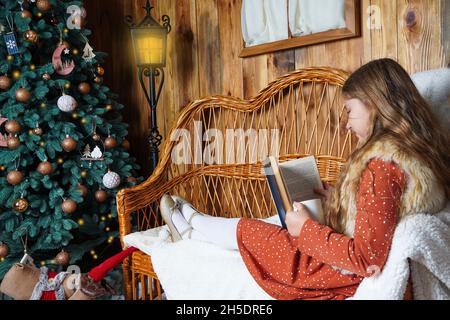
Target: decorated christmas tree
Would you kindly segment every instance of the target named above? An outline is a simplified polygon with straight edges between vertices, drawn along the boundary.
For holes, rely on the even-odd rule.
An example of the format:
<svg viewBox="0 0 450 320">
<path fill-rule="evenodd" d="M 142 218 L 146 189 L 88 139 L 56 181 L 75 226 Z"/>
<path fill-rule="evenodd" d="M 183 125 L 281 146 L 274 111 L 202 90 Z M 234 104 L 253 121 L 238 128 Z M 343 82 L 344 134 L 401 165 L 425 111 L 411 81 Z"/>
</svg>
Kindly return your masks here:
<svg viewBox="0 0 450 320">
<path fill-rule="evenodd" d="M 82 264 L 86 260 L 106 258 L 96 254 L 118 240 L 115 197 L 119 189 L 134 185 L 137 166 L 128 152 L 127 125 L 122 122 L 120 111 L 123 107 L 108 87 L 101 83 L 105 71 L 101 65 L 106 54 L 93 51 L 87 40 L 91 33 L 85 26 L 86 15 L 82 1 L 58 0 L 0 0 L 0 29 L 1 33 L 0 56 L 0 279 L 7 270 L 24 256 L 24 246 L 37 265 L 45 265 L 56 269 L 69 264 Z"/>
</svg>

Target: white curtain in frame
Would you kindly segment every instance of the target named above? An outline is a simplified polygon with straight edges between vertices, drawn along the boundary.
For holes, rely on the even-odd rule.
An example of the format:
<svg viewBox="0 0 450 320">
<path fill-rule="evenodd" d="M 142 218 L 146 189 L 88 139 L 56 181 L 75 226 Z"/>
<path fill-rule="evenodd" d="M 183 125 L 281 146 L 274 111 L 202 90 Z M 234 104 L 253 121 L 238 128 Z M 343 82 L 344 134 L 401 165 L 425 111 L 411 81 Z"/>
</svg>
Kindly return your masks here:
<svg viewBox="0 0 450 320">
<path fill-rule="evenodd" d="M 242 30 L 243 38 L 247 47 L 280 40 L 288 39 L 288 25 L 287 0 L 243 0 L 241 14 Z"/>
<path fill-rule="evenodd" d="M 322 32 L 329 30 L 337 29 L 346 27 L 345 16 L 345 0 L 289 0 L 289 26 L 293 37 Z"/>
</svg>

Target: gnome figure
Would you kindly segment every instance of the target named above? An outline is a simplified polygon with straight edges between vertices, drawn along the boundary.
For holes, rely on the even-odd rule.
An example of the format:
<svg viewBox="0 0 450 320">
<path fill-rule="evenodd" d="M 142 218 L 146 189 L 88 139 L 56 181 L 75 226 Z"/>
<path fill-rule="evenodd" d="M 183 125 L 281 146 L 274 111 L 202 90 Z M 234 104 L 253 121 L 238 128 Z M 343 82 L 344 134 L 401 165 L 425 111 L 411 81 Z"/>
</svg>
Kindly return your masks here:
<svg viewBox="0 0 450 320">
<path fill-rule="evenodd" d="M 28 261 L 21 263 L 17 263 L 8 271 L 0 285 L 0 292 L 5 294 L 16 300 L 93 300 L 109 293 L 115 294 L 114 290 L 103 280 L 108 272 L 123 261 L 127 257 L 137 249 L 131 247 L 110 258 L 86 274 L 71 274 L 67 272 L 58 273 L 49 271 L 46 267 L 38 268 Z"/>
</svg>

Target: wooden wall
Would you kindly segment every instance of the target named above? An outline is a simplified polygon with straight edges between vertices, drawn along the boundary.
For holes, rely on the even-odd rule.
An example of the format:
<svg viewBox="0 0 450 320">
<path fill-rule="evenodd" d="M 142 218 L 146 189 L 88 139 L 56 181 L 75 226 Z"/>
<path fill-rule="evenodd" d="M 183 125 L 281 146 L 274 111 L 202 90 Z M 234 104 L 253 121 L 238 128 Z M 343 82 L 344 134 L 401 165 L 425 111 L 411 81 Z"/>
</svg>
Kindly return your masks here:
<svg viewBox="0 0 450 320">
<path fill-rule="evenodd" d="M 248 98 L 254 96 L 272 80 L 288 72 L 307 66 L 330 66 L 352 71 L 370 60 L 385 57 L 394 58 L 411 73 L 444 66 L 450 61 L 450 0 L 361 0 L 362 37 L 242 59 L 238 57 L 242 45 L 240 14 L 242 0 L 152 0 L 154 18 L 159 19 L 164 13 L 171 17 L 172 31 L 169 35 L 168 62 L 166 69 L 166 81 L 158 108 L 158 121 L 160 130 L 165 138 L 177 115 L 191 99 L 217 94 Z M 136 69 L 132 55 L 131 41 L 127 27 L 123 21 L 124 15 L 132 15 L 138 21 L 145 15 L 145 0 L 84 0 L 88 14 L 88 27 L 94 31 L 91 42 L 95 50 L 107 52 L 110 56 L 105 65 L 107 72 L 104 80 L 119 96 L 119 101 L 125 105 L 124 120 L 130 124 L 129 136 L 133 153 L 143 168 L 142 175 L 148 176 L 149 155 L 146 137 L 149 126 L 149 110 L 138 81 Z M 369 21 L 380 22 L 381 28 L 368 28 Z"/>
</svg>

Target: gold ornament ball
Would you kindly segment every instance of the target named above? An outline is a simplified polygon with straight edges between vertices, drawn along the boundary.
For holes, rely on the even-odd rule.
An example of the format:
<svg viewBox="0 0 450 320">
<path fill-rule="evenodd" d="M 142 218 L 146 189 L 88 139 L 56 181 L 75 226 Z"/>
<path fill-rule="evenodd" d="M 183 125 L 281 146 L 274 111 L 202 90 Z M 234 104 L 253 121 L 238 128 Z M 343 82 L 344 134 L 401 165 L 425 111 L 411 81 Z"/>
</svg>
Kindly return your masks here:
<svg viewBox="0 0 450 320">
<path fill-rule="evenodd" d="M 0 89 L 4 90 L 8 90 L 11 86 L 11 79 L 5 75 L 0 77 Z"/>
<path fill-rule="evenodd" d="M 67 152 L 71 152 L 75 150 L 77 146 L 77 142 L 72 138 L 70 136 L 66 136 L 66 137 L 61 143 L 62 148 Z"/>
<path fill-rule="evenodd" d="M 65 161 L 61 158 L 58 158 L 57 160 L 57 164 L 63 164 L 64 162 Z"/>
<path fill-rule="evenodd" d="M 37 171 L 43 175 L 49 175 L 53 170 L 52 164 L 50 162 L 46 161 L 42 162 L 38 165 Z"/>
<path fill-rule="evenodd" d="M 88 171 L 82 171 L 80 175 L 81 175 L 82 178 L 86 178 L 88 173 L 86 172 Z"/>
<path fill-rule="evenodd" d="M 63 31 L 65 31 L 63 32 L 67 34 L 69 31 L 68 27 L 67 29 L 66 27 Z"/>
<path fill-rule="evenodd" d="M 130 142 L 126 139 L 125 138 L 122 142 L 122 146 L 126 151 L 130 150 Z"/>
<path fill-rule="evenodd" d="M 87 187 L 81 184 L 78 184 L 78 190 L 82 193 L 82 197 L 86 197 L 88 193 L 88 191 Z"/>
<path fill-rule="evenodd" d="M 19 123 L 15 120 L 8 120 L 5 125 L 5 128 L 7 132 L 13 134 L 18 133 L 21 129 L 21 127 Z"/>
<path fill-rule="evenodd" d="M 8 137 L 7 141 L 7 145 L 9 149 L 13 150 L 18 148 L 20 145 L 21 144 L 19 138 L 17 137 Z"/>
<path fill-rule="evenodd" d="M 19 88 L 16 92 L 16 99 L 18 102 L 22 102 L 24 103 L 28 102 L 31 98 L 31 94 L 27 89 L 23 88 Z"/>
<path fill-rule="evenodd" d="M 80 218 L 77 222 L 80 226 L 84 225 L 84 219 L 82 219 Z"/>
<path fill-rule="evenodd" d="M 24 198 L 18 198 L 20 199 L 16 199 L 13 205 L 13 210 L 15 210 L 17 212 L 21 213 L 25 212 L 28 208 L 29 204 L 27 200 Z"/>
<path fill-rule="evenodd" d="M 82 118 L 81 121 L 82 124 L 86 124 L 87 123 L 87 119 L 86 118 Z"/>
<path fill-rule="evenodd" d="M 78 55 L 79 54 L 79 50 L 75 48 L 72 50 L 72 52 L 74 55 Z"/>
<path fill-rule="evenodd" d="M 23 173 L 17 170 L 13 170 L 7 174 L 7 179 L 8 183 L 14 186 L 21 183 L 23 180 Z"/>
<path fill-rule="evenodd" d="M 30 70 L 34 71 L 36 68 L 37 67 L 33 64 L 31 65 L 30 66 Z"/>
<path fill-rule="evenodd" d="M 38 144 L 42 147 L 46 146 L 45 145 L 45 141 L 42 141 Z"/>
<path fill-rule="evenodd" d="M 103 190 L 99 190 L 95 192 L 95 198 L 97 202 L 102 203 L 106 201 L 108 197 L 108 194 Z"/>
<path fill-rule="evenodd" d="M 6 258 L 8 256 L 9 252 L 9 247 L 4 243 L 0 243 L 0 258 Z"/>
<path fill-rule="evenodd" d="M 44 12 L 49 10 L 51 9 L 51 5 L 49 1 L 47 0 L 37 0 L 36 5 L 39 10 Z"/>
<path fill-rule="evenodd" d="M 40 19 L 41 18 L 43 14 L 41 13 L 43 12 L 38 12 L 37 15 Z"/>
<path fill-rule="evenodd" d="M 37 32 L 33 30 L 27 30 L 24 34 L 24 39 L 29 42 L 33 43 L 37 43 L 39 39 L 39 36 Z"/>
<path fill-rule="evenodd" d="M 46 73 L 42 76 L 43 80 L 47 81 L 51 79 L 51 78 L 50 74 Z"/>
<path fill-rule="evenodd" d="M 65 200 L 64 200 L 61 206 L 63 212 L 69 214 L 71 214 L 76 211 L 77 207 L 77 205 L 75 201 L 71 199 L 67 199 Z"/>
<path fill-rule="evenodd" d="M 83 82 L 79 84 L 78 89 L 80 93 L 85 94 L 89 94 L 91 90 L 91 87 L 89 83 Z"/>
<path fill-rule="evenodd" d="M 46 108 L 46 106 L 47 106 L 45 102 L 42 102 L 40 105 L 41 108 Z"/>
<path fill-rule="evenodd" d="M 12 73 L 12 77 L 16 80 L 20 78 L 21 74 L 22 73 L 18 70 L 14 70 Z"/>
<path fill-rule="evenodd" d="M 71 84 L 69 83 L 65 83 L 64 86 L 65 89 L 69 89 L 71 86 Z"/>
<path fill-rule="evenodd" d="M 26 18 L 32 18 L 32 14 L 31 12 L 27 10 L 23 10 L 21 13 L 21 17 L 25 19 Z"/>
<path fill-rule="evenodd" d="M 42 128 L 38 127 L 37 127 L 33 129 L 33 133 L 36 135 L 42 135 L 43 133 L 43 132 Z"/>
<path fill-rule="evenodd" d="M 7 170 L 6 169 L 6 167 L 4 166 L 0 166 L 0 170 L 3 171 Z"/>
<path fill-rule="evenodd" d="M 105 73 L 105 71 L 103 67 L 99 66 L 96 68 L 96 72 L 99 76 L 103 76 Z"/>
<path fill-rule="evenodd" d="M 100 77 L 95 77 L 94 80 L 95 83 L 100 84 L 102 83 L 103 79 Z"/>
<path fill-rule="evenodd" d="M 14 60 L 14 56 L 12 55 L 8 55 L 7 57 L 7 61 L 11 62 L 12 61 Z"/>
<path fill-rule="evenodd" d="M 113 107 L 111 106 L 113 105 L 110 104 L 106 105 L 105 109 L 108 111 L 111 111 Z"/>
<path fill-rule="evenodd" d="M 129 183 L 136 183 L 137 181 L 138 180 L 134 177 L 130 177 L 132 176 L 128 177 L 127 176 L 126 181 Z"/>
<path fill-rule="evenodd" d="M 63 250 L 60 252 L 59 252 L 55 258 L 55 262 L 59 265 L 61 266 L 65 266 L 69 264 L 70 260 L 70 254 L 67 252 Z"/>
<path fill-rule="evenodd" d="M 73 119 L 77 119 L 78 118 L 78 114 L 76 113 L 72 113 L 72 117 Z"/>
<path fill-rule="evenodd" d="M 104 144 L 106 149 L 112 149 L 116 147 L 117 146 L 117 142 L 115 138 L 110 136 L 106 138 Z"/>
</svg>

